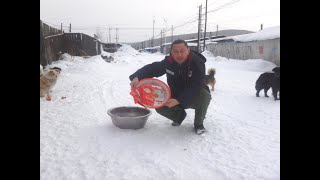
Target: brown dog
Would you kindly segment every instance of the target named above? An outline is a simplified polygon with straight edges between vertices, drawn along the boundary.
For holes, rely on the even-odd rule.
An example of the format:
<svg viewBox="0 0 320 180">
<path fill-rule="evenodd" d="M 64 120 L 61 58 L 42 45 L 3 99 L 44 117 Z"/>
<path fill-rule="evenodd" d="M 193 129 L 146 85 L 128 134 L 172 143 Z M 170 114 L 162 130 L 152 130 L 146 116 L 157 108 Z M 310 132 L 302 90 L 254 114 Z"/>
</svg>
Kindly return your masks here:
<svg viewBox="0 0 320 180">
<path fill-rule="evenodd" d="M 211 91 L 214 91 L 214 87 L 216 82 L 215 76 L 214 78 L 216 72 L 215 68 L 209 68 L 208 71 L 208 75 L 206 75 L 205 80 L 205 82 L 206 84 L 211 86 L 211 88 L 212 86 Z"/>
<path fill-rule="evenodd" d="M 50 70 L 46 72 L 40 77 L 40 97 L 45 97 L 46 95 L 46 99 L 50 101 L 51 99 L 50 92 L 56 83 L 58 77 L 60 73 L 57 71 L 52 69 L 48 69 Z"/>
</svg>

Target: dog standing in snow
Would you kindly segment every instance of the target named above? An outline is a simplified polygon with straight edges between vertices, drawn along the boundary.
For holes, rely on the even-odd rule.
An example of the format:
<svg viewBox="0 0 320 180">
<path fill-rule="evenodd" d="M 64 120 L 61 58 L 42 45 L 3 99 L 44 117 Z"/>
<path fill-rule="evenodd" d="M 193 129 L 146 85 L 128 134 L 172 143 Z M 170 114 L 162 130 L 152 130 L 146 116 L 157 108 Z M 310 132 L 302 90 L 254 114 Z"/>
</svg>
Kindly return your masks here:
<svg viewBox="0 0 320 180">
<path fill-rule="evenodd" d="M 276 100 L 280 100 L 280 97 L 279 98 L 278 95 L 280 96 L 280 71 L 280 67 L 276 67 L 271 70 L 274 72 L 266 72 L 260 75 L 257 80 L 256 83 L 255 87 L 256 91 L 256 97 L 260 97 L 259 94 L 262 89 L 264 89 L 265 98 L 266 97 L 270 97 L 267 95 L 267 91 L 271 88 L 270 87 L 272 88 L 272 94 L 274 98 L 275 102 Z"/>
<path fill-rule="evenodd" d="M 60 72 L 59 70 L 51 69 L 47 70 L 49 71 L 44 72 L 42 76 L 40 78 L 40 97 L 46 97 L 46 100 L 50 101 L 51 99 L 51 97 L 50 93 L 55 84 L 56 84 L 58 76 L 59 76 Z"/>
<path fill-rule="evenodd" d="M 208 71 L 208 75 L 205 76 L 205 82 L 206 84 L 211 86 L 211 88 L 212 86 L 211 91 L 214 91 L 214 87 L 216 82 L 215 76 L 214 78 L 216 72 L 215 68 L 209 68 Z"/>
</svg>

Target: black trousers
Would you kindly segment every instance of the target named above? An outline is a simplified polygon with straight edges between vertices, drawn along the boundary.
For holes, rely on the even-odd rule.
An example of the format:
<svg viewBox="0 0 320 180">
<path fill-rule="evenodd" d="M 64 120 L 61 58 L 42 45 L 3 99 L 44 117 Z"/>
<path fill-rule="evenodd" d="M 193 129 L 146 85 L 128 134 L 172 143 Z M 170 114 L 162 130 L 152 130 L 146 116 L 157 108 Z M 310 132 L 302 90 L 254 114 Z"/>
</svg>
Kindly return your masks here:
<svg viewBox="0 0 320 180">
<path fill-rule="evenodd" d="M 194 126 L 197 127 L 203 124 L 207 111 L 209 105 L 211 100 L 211 95 L 209 90 L 205 88 L 202 88 L 199 93 L 200 94 L 196 95 L 192 101 L 191 106 L 187 108 L 195 109 Z M 180 124 L 182 123 L 186 116 L 186 112 L 184 108 L 183 109 L 180 105 L 176 105 L 176 106 L 170 108 L 166 106 L 164 106 L 160 108 L 155 108 L 156 112 L 169 119 Z"/>
</svg>

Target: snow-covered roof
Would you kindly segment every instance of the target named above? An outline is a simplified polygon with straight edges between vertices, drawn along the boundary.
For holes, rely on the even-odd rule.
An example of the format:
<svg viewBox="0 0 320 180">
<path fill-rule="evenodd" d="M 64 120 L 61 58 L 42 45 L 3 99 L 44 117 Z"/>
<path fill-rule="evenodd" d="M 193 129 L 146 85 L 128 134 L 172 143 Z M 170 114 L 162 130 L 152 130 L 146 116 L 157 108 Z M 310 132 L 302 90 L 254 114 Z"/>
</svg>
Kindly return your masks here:
<svg viewBox="0 0 320 180">
<path fill-rule="evenodd" d="M 250 41 L 263 40 L 280 38 L 280 26 L 278 26 L 274 27 L 266 28 L 257 32 L 253 33 L 246 34 L 234 36 L 232 36 L 210 40 L 211 42 L 215 42 L 227 40 L 232 40 L 238 42 L 246 42 Z"/>
</svg>

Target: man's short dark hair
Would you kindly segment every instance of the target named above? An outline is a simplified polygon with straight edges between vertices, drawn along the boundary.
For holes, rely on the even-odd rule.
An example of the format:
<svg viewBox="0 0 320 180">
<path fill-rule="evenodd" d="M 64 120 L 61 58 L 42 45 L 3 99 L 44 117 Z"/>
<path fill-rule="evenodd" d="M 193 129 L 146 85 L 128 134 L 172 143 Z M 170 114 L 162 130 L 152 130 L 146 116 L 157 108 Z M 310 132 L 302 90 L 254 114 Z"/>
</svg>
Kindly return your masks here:
<svg viewBox="0 0 320 180">
<path fill-rule="evenodd" d="M 177 41 L 176 39 L 173 43 L 172 41 L 171 48 L 172 49 L 174 44 L 179 44 L 183 43 L 188 49 L 189 47 L 186 41 L 179 39 Z"/>
</svg>

